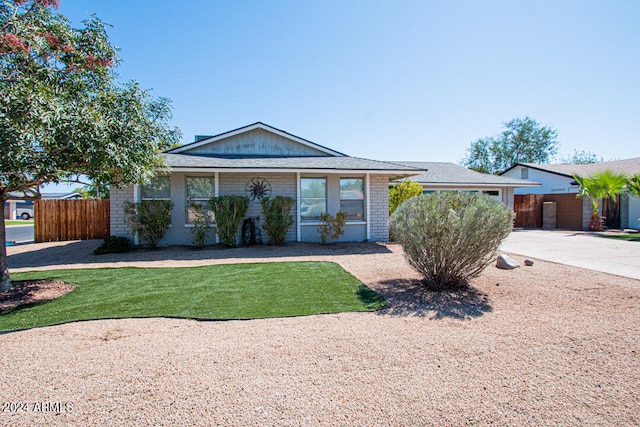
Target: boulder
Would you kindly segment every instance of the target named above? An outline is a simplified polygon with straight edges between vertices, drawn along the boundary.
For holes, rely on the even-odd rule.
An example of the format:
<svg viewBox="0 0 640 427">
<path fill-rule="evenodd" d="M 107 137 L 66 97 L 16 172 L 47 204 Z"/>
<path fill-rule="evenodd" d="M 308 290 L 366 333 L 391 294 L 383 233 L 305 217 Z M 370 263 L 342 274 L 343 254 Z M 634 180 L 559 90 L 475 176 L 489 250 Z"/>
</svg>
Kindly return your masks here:
<svg viewBox="0 0 640 427">
<path fill-rule="evenodd" d="M 528 266 L 532 266 L 534 265 L 534 261 L 531 259 L 525 259 L 524 262 L 525 265 Z"/>
<path fill-rule="evenodd" d="M 496 266 L 497 268 L 504 269 L 514 269 L 521 266 L 520 265 L 516 260 L 515 260 L 507 255 L 502 254 L 497 257 Z"/>
</svg>

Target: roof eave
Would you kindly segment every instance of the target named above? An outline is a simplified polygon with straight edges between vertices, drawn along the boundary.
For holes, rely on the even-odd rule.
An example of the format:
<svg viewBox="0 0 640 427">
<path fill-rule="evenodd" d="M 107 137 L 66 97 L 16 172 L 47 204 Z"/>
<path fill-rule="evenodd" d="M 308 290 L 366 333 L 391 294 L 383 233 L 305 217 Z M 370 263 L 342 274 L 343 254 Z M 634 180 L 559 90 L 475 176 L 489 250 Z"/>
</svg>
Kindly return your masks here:
<svg viewBox="0 0 640 427">
<path fill-rule="evenodd" d="M 348 174 L 361 173 L 385 175 L 392 175 L 399 178 L 403 177 L 407 177 L 415 175 L 415 171 L 399 170 L 356 169 L 334 168 L 288 168 L 240 167 L 242 168 L 234 167 L 195 167 L 191 166 L 187 167 L 174 166 L 176 167 L 162 168 L 160 170 L 167 172 L 221 172 L 256 173 L 254 172 L 267 173 L 331 173 L 343 173 Z"/>
</svg>

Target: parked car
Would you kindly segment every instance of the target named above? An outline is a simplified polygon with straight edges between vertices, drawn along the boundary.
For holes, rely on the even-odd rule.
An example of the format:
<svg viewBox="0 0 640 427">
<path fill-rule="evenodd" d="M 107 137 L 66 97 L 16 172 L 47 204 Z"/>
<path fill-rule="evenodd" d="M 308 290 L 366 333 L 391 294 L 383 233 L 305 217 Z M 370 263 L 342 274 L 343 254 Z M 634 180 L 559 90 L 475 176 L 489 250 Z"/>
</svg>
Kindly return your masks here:
<svg viewBox="0 0 640 427">
<path fill-rule="evenodd" d="M 20 219 L 27 220 L 33 218 L 33 205 L 29 206 L 17 206 L 16 209 L 16 219 Z"/>
</svg>

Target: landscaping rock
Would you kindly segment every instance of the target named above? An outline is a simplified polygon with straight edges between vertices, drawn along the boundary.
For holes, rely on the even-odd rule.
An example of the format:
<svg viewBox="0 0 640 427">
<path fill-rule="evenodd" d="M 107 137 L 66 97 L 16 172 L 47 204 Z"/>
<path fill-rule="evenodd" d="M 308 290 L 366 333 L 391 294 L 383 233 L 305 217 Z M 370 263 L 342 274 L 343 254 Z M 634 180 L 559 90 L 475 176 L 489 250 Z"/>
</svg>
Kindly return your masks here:
<svg viewBox="0 0 640 427">
<path fill-rule="evenodd" d="M 532 266 L 534 265 L 534 261 L 531 259 L 525 259 L 524 262 L 525 265 L 528 266 Z"/>
<path fill-rule="evenodd" d="M 514 269 L 520 267 L 520 265 L 516 260 L 506 255 L 502 254 L 497 257 L 496 266 L 497 268 L 504 269 Z"/>
</svg>

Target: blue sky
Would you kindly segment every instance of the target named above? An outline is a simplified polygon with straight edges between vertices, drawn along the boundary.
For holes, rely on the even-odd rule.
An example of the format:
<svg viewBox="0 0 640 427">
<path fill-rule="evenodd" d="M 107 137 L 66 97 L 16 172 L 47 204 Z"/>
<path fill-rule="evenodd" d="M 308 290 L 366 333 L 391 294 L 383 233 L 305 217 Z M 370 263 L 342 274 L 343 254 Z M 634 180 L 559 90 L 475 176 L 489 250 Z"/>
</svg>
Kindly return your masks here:
<svg viewBox="0 0 640 427">
<path fill-rule="evenodd" d="M 195 134 L 212 135 L 260 121 L 350 155 L 382 160 L 460 161 L 471 141 L 500 132 L 503 122 L 525 115 L 558 129 L 562 153 L 569 154 L 575 149 L 592 151 L 606 159 L 639 157 L 640 109 L 640 4 L 637 0 L 443 1 L 337 1 L 277 0 L 179 1 L 61 0 L 60 11 L 79 27 L 90 11 L 112 26 L 109 37 L 121 50 L 122 64 L 117 68 L 123 80 L 135 79 L 155 95 L 171 98 L 174 108 L 174 123 L 183 131 L 183 142 L 191 142 Z"/>
</svg>

